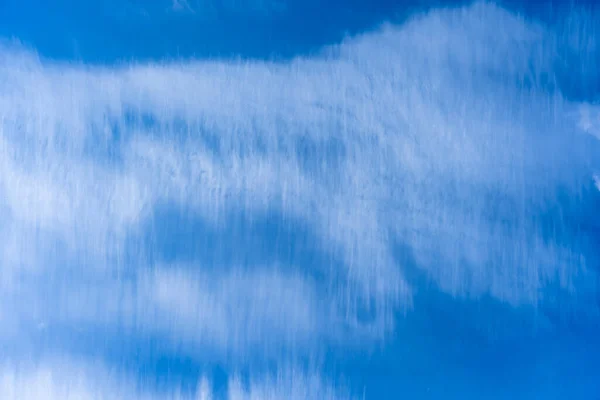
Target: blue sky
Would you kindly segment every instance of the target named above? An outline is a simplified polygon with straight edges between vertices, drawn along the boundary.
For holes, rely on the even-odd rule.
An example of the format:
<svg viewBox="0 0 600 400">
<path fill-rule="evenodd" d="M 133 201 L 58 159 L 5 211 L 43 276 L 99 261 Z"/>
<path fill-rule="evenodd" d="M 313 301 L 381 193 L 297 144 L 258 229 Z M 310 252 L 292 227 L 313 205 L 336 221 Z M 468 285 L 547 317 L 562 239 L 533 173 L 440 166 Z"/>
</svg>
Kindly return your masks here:
<svg viewBox="0 0 600 400">
<path fill-rule="evenodd" d="M 324 5 L 321 1 L 249 0 L 164 0 L 86 1 L 76 2 L 68 0 L 4 0 L 1 5 L 2 37 L 17 38 L 44 55 L 56 59 L 82 60 L 86 62 L 106 62 L 174 58 L 202 58 L 217 57 L 288 58 L 295 55 L 318 51 L 325 45 L 336 44 L 346 36 L 373 30 L 386 21 L 400 23 L 413 14 L 437 7 L 453 7 L 469 4 L 461 1 L 391 0 L 333 0 Z M 550 21 L 558 19 L 573 9 L 572 4 L 576 4 L 579 9 L 593 9 L 595 1 L 581 0 L 570 2 L 525 2 L 510 0 L 501 3 L 503 7 L 519 13 L 525 13 L 528 17 Z"/>
<path fill-rule="evenodd" d="M 600 245 L 600 125 L 599 10 L 593 3 L 466 3 L 369 1 L 291 2 L 273 0 L 101 1 L 91 2 L 6 0 L 0 4 L 0 308 L 0 397 L 8 399 L 417 399 L 592 398 L 600 392 Z"/>
</svg>

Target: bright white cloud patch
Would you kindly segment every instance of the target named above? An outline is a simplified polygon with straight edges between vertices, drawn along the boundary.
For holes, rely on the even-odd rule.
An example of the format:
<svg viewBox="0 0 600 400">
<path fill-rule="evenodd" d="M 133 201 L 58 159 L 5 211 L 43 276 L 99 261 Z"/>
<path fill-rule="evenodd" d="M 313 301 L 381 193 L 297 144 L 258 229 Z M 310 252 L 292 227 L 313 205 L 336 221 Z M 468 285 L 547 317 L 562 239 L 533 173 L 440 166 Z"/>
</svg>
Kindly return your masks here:
<svg viewBox="0 0 600 400">
<path fill-rule="evenodd" d="M 78 400 L 131 399 L 152 399 L 137 392 L 132 385 L 121 384 L 107 371 L 88 365 L 61 360 L 37 365 L 26 365 L 10 366 L 4 365 L 0 370 L 0 397 L 7 400 Z"/>
<path fill-rule="evenodd" d="M 589 273 L 584 254 L 558 234 L 570 221 L 553 221 L 553 231 L 544 220 L 546 211 L 561 209 L 558 192 L 577 193 L 589 178 L 598 153 L 585 146 L 569 113 L 574 107 L 557 92 L 549 94 L 541 77 L 553 73 L 556 38 L 547 30 L 491 5 L 479 4 L 467 8 L 437 11 L 345 42 L 311 58 L 299 58 L 286 63 L 214 61 L 98 68 L 41 61 L 26 51 L 5 46 L 0 57 L 0 318 L 0 339 L 9 344 L 19 340 L 18 332 L 58 326 L 67 332 L 84 325 L 117 335 L 166 337 L 196 359 L 207 347 L 234 361 L 256 348 L 271 350 L 276 358 L 289 347 L 306 355 L 325 340 L 344 344 L 359 337 L 366 346 L 393 330 L 396 312 L 408 310 L 421 274 L 451 296 L 476 298 L 483 295 L 514 305 L 540 305 L 548 285 L 572 292 Z M 273 217 L 280 225 L 300 226 L 311 234 L 308 246 L 330 262 L 216 265 L 190 260 L 185 264 L 158 263 L 148 254 L 158 247 L 155 223 L 165 209 L 200 220 L 205 228 L 229 232 L 228 252 L 243 252 L 244 238 L 229 225 L 236 217 L 250 224 Z M 67 374 L 62 382 L 42 370 L 20 374 L 9 367 L 2 376 L 2 398 L 120 398 L 111 391 L 97 392 Z M 334 398 L 337 391 L 315 379 L 291 374 L 248 388 L 232 383 L 231 398 Z M 593 112 L 582 113 L 580 127 L 594 135 Z M 183 238 L 202 248 L 203 232 Z"/>
<path fill-rule="evenodd" d="M 119 375 L 98 364 L 93 365 L 69 360 L 53 359 L 38 364 L 26 363 L 15 365 L 3 365 L 0 369 L 0 397 L 6 400 L 186 400 L 210 400 L 214 398 L 221 398 L 231 400 L 268 400 L 317 398 L 327 400 L 333 400 L 350 397 L 343 397 L 314 374 L 305 374 L 292 369 L 284 370 L 276 377 L 259 379 L 245 385 L 238 377 L 228 380 L 225 397 L 219 396 L 214 390 L 210 381 L 203 376 L 196 390 L 189 392 L 178 390 L 160 393 L 150 393 L 141 389 L 132 381 L 126 381 Z"/>
</svg>

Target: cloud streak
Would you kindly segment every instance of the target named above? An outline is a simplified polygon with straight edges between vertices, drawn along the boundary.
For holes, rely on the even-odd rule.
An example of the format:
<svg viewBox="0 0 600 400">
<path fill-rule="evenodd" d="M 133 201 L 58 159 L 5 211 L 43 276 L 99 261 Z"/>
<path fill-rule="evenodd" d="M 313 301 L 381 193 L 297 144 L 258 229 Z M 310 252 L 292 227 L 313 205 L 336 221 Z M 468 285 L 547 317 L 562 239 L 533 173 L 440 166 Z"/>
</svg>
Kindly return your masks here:
<svg viewBox="0 0 600 400">
<path fill-rule="evenodd" d="M 401 26 L 387 26 L 325 50 L 320 55 L 282 63 L 218 61 L 93 67 L 52 63 L 11 45 L 0 50 L 0 240 L 1 270 L 0 301 L 1 340 L 8 344 L 19 341 L 17 332 L 58 325 L 68 332 L 84 325 L 117 336 L 166 338 L 197 360 L 208 347 L 230 362 L 264 351 L 281 366 L 290 361 L 280 354 L 312 356 L 325 344 L 370 346 L 392 335 L 399 314 L 410 311 L 422 276 L 453 297 L 477 299 L 486 296 L 512 306 L 543 307 L 551 303 L 556 289 L 567 297 L 581 290 L 598 290 L 585 283 L 597 278 L 592 250 L 562 234 L 582 223 L 574 217 L 547 217 L 557 209 L 566 216 L 598 199 L 587 191 L 597 183 L 599 147 L 593 106 L 583 106 L 576 122 L 571 111 L 578 106 L 557 90 L 549 90 L 546 79 L 554 73 L 558 43 L 553 31 L 483 2 L 466 8 L 437 10 L 416 17 Z M 245 257 L 244 236 L 229 223 L 237 218 L 251 225 L 270 218 L 276 225 L 301 226 L 310 232 L 309 246 L 330 262 L 299 263 L 277 260 L 271 265 L 207 265 L 196 259 L 184 264 L 159 262 L 147 255 L 160 246 L 155 237 L 161 210 L 178 212 L 202 222 L 202 229 L 220 231 L 229 241 L 223 245 Z M 34 398 L 28 387 L 46 388 L 47 398 L 118 398 L 122 393 L 88 391 L 87 382 L 73 388 L 42 368 L 22 375 L 8 367 L 2 376 L 4 398 Z M 248 389 L 232 382 L 231 398 L 335 398 L 335 390 L 315 378 L 285 372 Z M 203 230 L 187 239 L 202 247 Z M 561 202 L 561 192 L 574 199 L 571 203 Z"/>
</svg>

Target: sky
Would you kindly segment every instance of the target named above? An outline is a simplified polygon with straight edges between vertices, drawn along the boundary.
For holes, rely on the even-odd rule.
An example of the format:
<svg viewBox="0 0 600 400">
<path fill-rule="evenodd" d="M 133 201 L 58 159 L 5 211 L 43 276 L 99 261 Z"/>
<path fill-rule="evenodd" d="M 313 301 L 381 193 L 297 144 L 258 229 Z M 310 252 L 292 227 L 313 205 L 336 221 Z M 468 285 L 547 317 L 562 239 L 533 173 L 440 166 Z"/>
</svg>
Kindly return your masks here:
<svg viewBox="0 0 600 400">
<path fill-rule="evenodd" d="M 597 398 L 600 391 L 600 57 L 600 7 L 592 2 L 327 1 L 241 0 L 110 0 L 82 1 L 0 0 L 0 398 L 9 400 L 100 399 L 530 399 Z"/>
</svg>

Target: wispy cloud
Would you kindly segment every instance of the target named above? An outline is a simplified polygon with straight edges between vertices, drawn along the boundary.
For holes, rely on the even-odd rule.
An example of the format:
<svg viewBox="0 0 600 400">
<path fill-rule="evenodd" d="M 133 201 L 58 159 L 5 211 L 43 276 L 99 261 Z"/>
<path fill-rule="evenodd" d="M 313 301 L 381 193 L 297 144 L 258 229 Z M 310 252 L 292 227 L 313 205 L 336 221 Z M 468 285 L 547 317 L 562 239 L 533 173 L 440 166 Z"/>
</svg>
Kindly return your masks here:
<svg viewBox="0 0 600 400">
<path fill-rule="evenodd" d="M 151 396 L 141 394 L 135 390 L 135 386 L 127 383 L 120 383 L 116 377 L 111 375 L 108 370 L 83 363 L 74 362 L 70 360 L 61 359 L 59 360 L 45 361 L 39 364 L 31 363 L 24 363 L 16 365 L 4 365 L 0 370 L 0 395 L 3 399 L 12 400 L 56 400 L 129 399 L 151 399 Z"/>
<path fill-rule="evenodd" d="M 0 369 L 0 397 L 7 400 L 156 400 L 160 399 L 171 400 L 210 400 L 216 398 L 226 398 L 230 400 L 255 400 L 298 399 L 317 398 L 327 400 L 333 400 L 350 397 L 335 390 L 316 375 L 291 369 L 283 371 L 274 377 L 265 377 L 245 383 L 239 377 L 233 377 L 227 382 L 226 397 L 215 392 L 210 381 L 204 377 L 200 378 L 197 389 L 190 391 L 175 389 L 170 392 L 142 389 L 131 379 L 125 379 L 123 374 L 116 373 L 100 363 L 91 363 L 62 358 L 53 358 L 34 363 L 4 364 Z"/>
<path fill-rule="evenodd" d="M 189 4 L 187 0 L 172 0 L 172 9 L 175 11 L 183 11 L 190 12 L 194 13 L 195 12 Z"/>
<path fill-rule="evenodd" d="M 540 77 L 553 71 L 556 41 L 551 32 L 491 5 L 434 11 L 400 26 L 387 26 L 324 51 L 322 55 L 283 63 L 226 61 L 87 67 L 39 60 L 33 53 L 6 47 L 0 51 L 0 339 L 8 343 L 20 341 L 17 333 L 58 324 L 68 332 L 84 324 L 115 335 L 163 336 L 200 358 L 204 348 L 216 349 L 234 360 L 256 349 L 291 348 L 306 356 L 325 342 L 345 345 L 358 337 L 365 347 L 392 331 L 397 313 L 411 309 L 416 274 L 426 276 L 449 295 L 474 298 L 485 295 L 513 305 L 545 304 L 544 289 L 553 284 L 568 293 L 592 272 L 586 268 L 585 253 L 556 233 L 572 221 L 551 221 L 559 225 L 553 232 L 546 230 L 545 211 L 568 207 L 559 202 L 558 190 L 576 194 L 592 175 L 596 149 L 586 147 L 569 112 L 575 107 L 558 92 L 549 94 Z M 161 210 L 177 210 L 215 229 L 231 229 L 230 252 L 243 251 L 244 238 L 227 225 L 234 215 L 250 223 L 272 217 L 276 224 L 300 225 L 312 234 L 308 245 L 330 262 L 208 265 L 193 259 L 186 264 L 161 263 L 147 255 L 158 246 L 154 224 Z M 1 382 L 6 398 L 120 398 L 38 369 L 22 374 L 8 366 Z M 316 378 L 285 373 L 249 388 L 232 384 L 232 398 L 334 398 L 334 390 Z M 582 114 L 581 127 L 593 133 L 592 114 Z"/>
<path fill-rule="evenodd" d="M 596 106 L 589 104 L 582 104 L 578 106 L 578 111 L 579 117 L 578 126 L 585 132 L 599 139 L 600 141 L 600 106 Z"/>
</svg>

